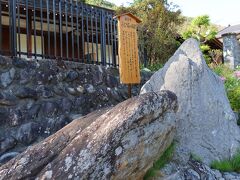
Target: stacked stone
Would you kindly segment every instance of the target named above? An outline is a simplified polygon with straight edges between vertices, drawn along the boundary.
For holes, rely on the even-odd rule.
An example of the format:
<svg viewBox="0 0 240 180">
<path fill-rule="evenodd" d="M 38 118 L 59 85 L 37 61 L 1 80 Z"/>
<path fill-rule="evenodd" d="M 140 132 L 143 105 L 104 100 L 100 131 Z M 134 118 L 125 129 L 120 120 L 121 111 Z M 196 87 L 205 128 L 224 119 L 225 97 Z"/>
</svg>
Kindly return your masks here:
<svg viewBox="0 0 240 180">
<path fill-rule="evenodd" d="M 12 59 L 0 56 L 0 164 L 18 153 L 23 151 L 28 146 L 45 138 L 63 127 L 77 117 L 85 115 L 95 110 L 115 105 L 127 98 L 127 88 L 119 83 L 118 69 L 114 68 L 83 64 L 71 62 L 65 63 L 65 67 L 60 67 L 55 60 L 28 61 L 18 58 Z M 140 86 L 134 89 L 134 94 L 138 93 Z M 146 78 L 143 78 L 143 83 L 151 76 L 146 74 Z"/>
</svg>

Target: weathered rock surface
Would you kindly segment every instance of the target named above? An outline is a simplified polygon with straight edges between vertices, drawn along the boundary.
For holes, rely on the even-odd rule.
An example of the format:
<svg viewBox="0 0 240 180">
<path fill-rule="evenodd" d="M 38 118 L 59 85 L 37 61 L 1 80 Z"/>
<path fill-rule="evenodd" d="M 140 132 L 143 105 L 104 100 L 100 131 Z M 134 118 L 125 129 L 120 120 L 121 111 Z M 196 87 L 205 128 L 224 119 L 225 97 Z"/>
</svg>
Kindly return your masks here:
<svg viewBox="0 0 240 180">
<path fill-rule="evenodd" d="M 240 178 L 240 174 L 232 172 L 220 172 L 220 171 L 209 168 L 208 166 L 200 162 L 196 161 L 190 159 L 185 167 L 181 167 L 178 171 L 168 176 L 155 178 L 157 179 L 155 180 L 239 180 Z"/>
<path fill-rule="evenodd" d="M 223 83 L 218 76 L 209 69 L 200 51 L 198 42 L 193 39 L 189 39 L 182 44 L 182 45 L 169 60 L 164 67 L 154 74 L 148 82 L 141 88 L 141 94 L 148 92 L 164 90 L 169 90 L 173 92 L 177 95 L 179 103 L 179 108 L 177 112 L 177 119 L 178 121 L 176 138 L 178 142 L 175 155 L 175 161 L 181 164 L 187 162 L 190 154 L 194 154 L 202 158 L 204 162 L 208 164 L 212 161 L 227 158 L 235 153 L 238 148 L 240 148 L 240 130 L 236 123 L 236 118 L 231 108 L 224 89 Z"/>
<path fill-rule="evenodd" d="M 0 167 L 0 180 L 6 180 L 34 178 L 45 179 L 141 179 L 154 160 L 161 155 L 164 151 L 172 142 L 175 132 L 175 112 L 177 108 L 177 97 L 169 91 L 163 91 L 159 93 L 148 93 L 125 101 L 112 108 L 101 111 L 97 111 L 74 121 L 42 142 L 34 146 L 30 147 L 24 152 Z"/>
<path fill-rule="evenodd" d="M 65 62 L 65 68 L 59 67 L 55 60 L 26 60 L 18 58 L 11 58 L 0 56 L 0 157 L 13 152 L 22 152 L 28 146 L 40 141 L 45 138 L 54 133 L 73 120 L 74 115 L 82 116 L 99 109 L 113 106 L 127 99 L 128 95 L 127 86 L 119 84 L 119 78 L 118 69 L 112 67 L 108 67 L 70 62 Z M 152 73 L 142 73 L 142 86 L 150 77 Z M 133 95 L 139 94 L 141 85 L 133 88 Z M 26 124 L 31 125 L 26 128 Z M 13 156 L 8 156 L 8 159 Z"/>
</svg>

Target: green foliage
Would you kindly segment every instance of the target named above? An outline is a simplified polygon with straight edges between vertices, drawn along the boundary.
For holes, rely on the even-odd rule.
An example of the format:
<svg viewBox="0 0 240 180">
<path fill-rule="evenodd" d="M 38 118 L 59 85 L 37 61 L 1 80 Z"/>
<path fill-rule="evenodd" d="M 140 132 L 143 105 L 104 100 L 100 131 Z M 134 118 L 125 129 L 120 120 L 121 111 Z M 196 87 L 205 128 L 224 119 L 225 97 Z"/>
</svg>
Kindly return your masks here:
<svg viewBox="0 0 240 180">
<path fill-rule="evenodd" d="M 82 0 L 82 2 L 83 2 L 94 5 L 103 7 L 112 9 L 116 8 L 116 5 L 113 3 L 109 1 L 105 0 Z"/>
<path fill-rule="evenodd" d="M 200 41 L 201 46 L 200 46 L 205 58 L 207 63 L 209 64 L 211 61 L 211 50 L 209 46 L 205 44 L 207 41 L 212 39 L 215 38 L 215 37 L 217 33 L 217 29 L 215 26 L 211 25 L 209 16 L 207 15 L 202 15 L 204 16 L 199 16 L 192 20 L 191 24 L 190 25 L 182 34 L 183 38 L 186 39 L 191 38 L 191 37 L 196 39 Z"/>
<path fill-rule="evenodd" d="M 203 44 L 199 46 L 201 47 L 200 48 L 203 53 L 204 59 L 205 59 L 207 64 L 211 63 L 211 58 L 208 52 L 210 51 L 210 47 L 207 45 Z"/>
<path fill-rule="evenodd" d="M 232 70 L 228 67 L 225 65 L 218 65 L 213 67 L 212 67 L 215 73 L 219 75 L 224 81 L 224 83 L 228 98 L 230 102 L 232 109 L 237 112 L 240 112 L 240 79 L 239 79 L 235 76 L 235 72 L 237 71 Z"/>
<path fill-rule="evenodd" d="M 179 43 L 175 40 L 177 36 L 177 29 L 179 25 L 183 22 L 183 18 L 180 16 L 181 12 L 175 8 L 177 7 L 166 0 L 135 0 L 131 6 L 127 8 L 122 6 L 117 9 L 117 14 L 125 13 L 126 12 L 130 12 L 139 17 L 142 21 L 138 29 L 139 43 L 141 47 L 145 47 L 147 52 L 148 61 L 150 65 L 157 64 L 164 64 L 175 51 L 178 47 Z"/>
<path fill-rule="evenodd" d="M 207 45 L 204 44 L 200 46 L 200 50 L 201 49 L 203 53 L 206 52 L 208 52 L 210 49 L 211 48 Z"/>
<path fill-rule="evenodd" d="M 240 151 L 238 151 L 236 155 L 234 155 L 231 159 L 227 159 L 219 161 L 213 161 L 211 164 L 211 168 L 221 170 L 219 171 L 226 172 L 240 172 Z"/>
<path fill-rule="evenodd" d="M 223 64 L 220 65 L 212 67 L 215 73 L 220 76 L 231 77 L 233 76 L 233 70 L 230 69 L 230 68 Z"/>
<path fill-rule="evenodd" d="M 211 25 L 210 20 L 208 15 L 202 15 L 204 16 L 199 16 L 192 20 L 191 24 L 187 29 L 182 35 L 184 39 L 190 38 L 191 37 L 195 38 L 200 41 L 201 45 L 202 44 L 206 43 L 207 40 L 211 40 L 212 39 L 216 36 L 217 32 L 217 28 L 215 26 Z"/>
<path fill-rule="evenodd" d="M 194 19 L 193 19 L 192 24 L 193 26 L 202 27 L 200 26 L 205 26 L 206 27 L 210 25 L 210 19 L 208 15 L 202 15 L 204 16 L 200 16 Z"/>
<path fill-rule="evenodd" d="M 154 162 L 152 168 L 150 168 L 147 172 L 144 177 L 144 180 L 147 180 L 155 176 L 156 176 L 157 172 L 167 164 L 172 158 L 175 148 L 175 143 L 172 143 L 166 150 L 158 160 Z"/>
<path fill-rule="evenodd" d="M 232 89 L 229 89 L 227 92 L 228 98 L 230 102 L 231 106 L 233 109 L 234 110 L 239 112 L 240 110 L 240 86 L 237 87 Z"/>
</svg>

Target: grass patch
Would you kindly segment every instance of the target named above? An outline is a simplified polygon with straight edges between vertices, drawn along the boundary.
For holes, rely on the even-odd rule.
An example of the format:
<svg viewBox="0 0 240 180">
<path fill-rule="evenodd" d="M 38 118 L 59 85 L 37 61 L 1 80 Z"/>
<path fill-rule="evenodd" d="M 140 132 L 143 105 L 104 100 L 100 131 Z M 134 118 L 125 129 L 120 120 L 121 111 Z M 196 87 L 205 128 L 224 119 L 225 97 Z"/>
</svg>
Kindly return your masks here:
<svg viewBox="0 0 240 180">
<path fill-rule="evenodd" d="M 152 167 L 147 171 L 144 177 L 144 180 L 148 180 L 151 179 L 151 178 L 156 176 L 157 172 L 167 164 L 171 159 L 173 155 L 175 148 L 175 143 L 172 143 L 165 151 L 159 159 L 154 162 Z"/>
<path fill-rule="evenodd" d="M 230 159 L 228 160 L 214 161 L 211 163 L 211 168 L 221 170 L 219 171 L 226 172 L 238 172 L 239 174 L 240 170 L 240 150 L 239 150 L 236 155 L 235 155 Z"/>
</svg>

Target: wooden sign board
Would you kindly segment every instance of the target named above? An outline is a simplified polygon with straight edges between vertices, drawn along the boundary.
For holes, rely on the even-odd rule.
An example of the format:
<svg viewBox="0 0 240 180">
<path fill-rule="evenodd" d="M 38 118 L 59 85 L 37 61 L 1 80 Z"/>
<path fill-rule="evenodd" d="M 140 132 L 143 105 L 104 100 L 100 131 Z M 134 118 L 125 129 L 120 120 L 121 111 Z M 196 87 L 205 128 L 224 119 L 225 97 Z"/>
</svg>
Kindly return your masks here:
<svg viewBox="0 0 240 180">
<path fill-rule="evenodd" d="M 119 46 L 119 63 L 120 79 L 121 83 L 126 84 L 139 84 L 140 82 L 140 69 L 139 64 L 138 45 L 137 26 L 141 21 L 136 17 L 130 13 L 127 13 L 116 17 L 118 18 L 118 24 Z"/>
</svg>

